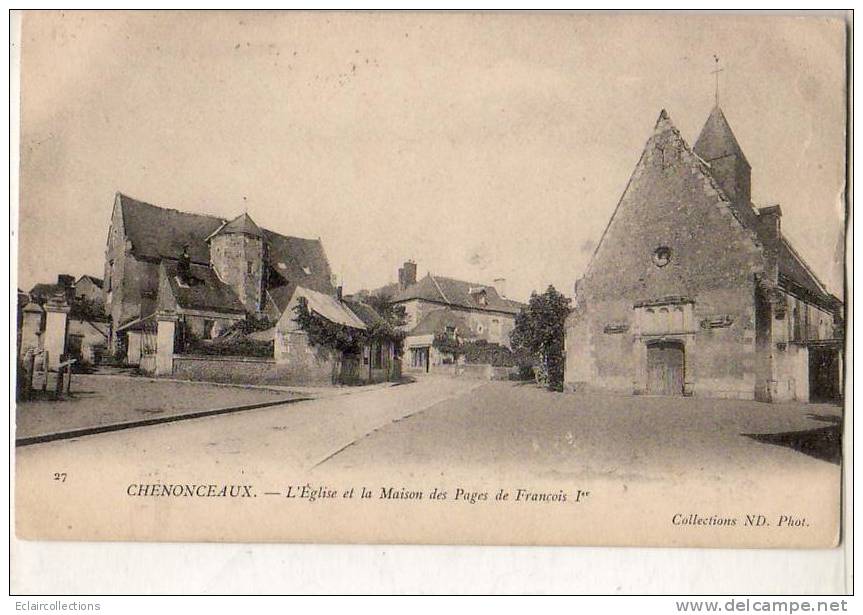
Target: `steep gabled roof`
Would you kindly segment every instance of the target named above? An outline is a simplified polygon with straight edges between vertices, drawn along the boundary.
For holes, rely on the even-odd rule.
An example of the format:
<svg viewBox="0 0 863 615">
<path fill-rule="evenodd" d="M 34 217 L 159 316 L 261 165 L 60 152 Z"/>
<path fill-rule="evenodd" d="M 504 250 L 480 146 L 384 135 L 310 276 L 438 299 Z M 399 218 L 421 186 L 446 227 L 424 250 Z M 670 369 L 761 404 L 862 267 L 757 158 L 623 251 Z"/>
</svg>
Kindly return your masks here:
<svg viewBox="0 0 863 615">
<path fill-rule="evenodd" d="M 493 286 L 429 274 L 427 276 L 397 294 L 392 302 L 397 303 L 415 299 L 420 299 L 472 309 L 502 312 L 517 314 L 523 305 L 518 302 L 501 297 Z M 484 306 L 478 299 L 484 293 L 487 302 Z"/>
<path fill-rule="evenodd" d="M 132 242 L 132 253 L 139 258 L 154 260 L 166 258 L 177 259 L 187 245 L 191 262 L 206 265 L 211 264 L 208 239 L 217 232 L 239 232 L 249 234 L 260 233 L 267 246 L 267 261 L 272 270 L 282 279 L 283 283 L 292 282 L 317 291 L 331 294 L 335 292 L 331 282 L 331 270 L 320 239 L 307 239 L 282 235 L 257 226 L 248 214 L 242 214 L 230 222 L 214 216 L 190 213 L 154 206 L 118 193 L 126 236 Z"/>
<path fill-rule="evenodd" d="M 699 172 L 721 196 L 722 200 L 727 202 L 730 211 L 745 230 L 761 245 L 771 240 L 760 223 L 759 214 L 750 203 L 744 207 L 736 208 L 722 189 L 718 180 L 713 174 L 709 161 L 728 155 L 736 155 L 746 159 L 721 109 L 717 106 L 713 109 L 694 147 L 691 151 L 666 112 L 662 110 L 654 128 L 654 132 L 643 152 L 593 253 L 585 275 L 589 275 L 594 262 L 624 199 L 640 167 L 651 141 L 667 131 L 671 131 L 679 138 L 684 151 L 693 152 L 693 169 Z M 787 238 L 781 236 L 778 247 L 778 267 L 780 275 L 814 294 L 821 305 L 834 305 L 839 301 L 828 292 L 804 261 L 791 246 Z"/>
<path fill-rule="evenodd" d="M 716 105 L 711 112 L 692 150 L 703 159 L 709 161 L 731 155 L 737 156 L 749 164 L 731 128 L 720 107 Z"/>
<path fill-rule="evenodd" d="M 99 288 L 103 288 L 103 280 L 94 276 L 88 275 L 89 274 L 84 274 L 76 281 L 76 285 L 85 279 L 89 280 L 92 283 Z"/>
<path fill-rule="evenodd" d="M 209 264 L 209 247 L 205 239 L 224 223 L 223 219 L 207 215 L 190 213 L 154 206 L 119 193 L 118 197 L 122 212 L 123 223 L 127 239 L 131 241 L 133 254 L 140 258 L 154 260 L 165 258 L 177 258 L 182 254 L 184 246 L 188 246 L 189 256 L 193 263 Z"/>
<path fill-rule="evenodd" d="M 289 304 L 298 285 L 289 283 L 281 286 L 268 288 L 266 291 L 270 300 L 275 307 L 279 318 Z"/>
<path fill-rule="evenodd" d="M 179 307 L 189 309 L 236 314 L 245 314 L 245 309 L 233 289 L 219 279 L 210 267 L 192 264 L 189 277 L 180 276 L 179 263 L 163 259 L 161 266 L 169 283 L 172 293 Z"/>
<path fill-rule="evenodd" d="M 263 233 L 267 246 L 267 262 L 272 270 L 287 282 L 291 282 L 310 289 L 327 294 L 334 294 L 335 290 L 332 284 L 330 265 L 326 256 L 322 242 L 318 239 L 308 239 L 284 236 L 263 228 Z"/>
</svg>

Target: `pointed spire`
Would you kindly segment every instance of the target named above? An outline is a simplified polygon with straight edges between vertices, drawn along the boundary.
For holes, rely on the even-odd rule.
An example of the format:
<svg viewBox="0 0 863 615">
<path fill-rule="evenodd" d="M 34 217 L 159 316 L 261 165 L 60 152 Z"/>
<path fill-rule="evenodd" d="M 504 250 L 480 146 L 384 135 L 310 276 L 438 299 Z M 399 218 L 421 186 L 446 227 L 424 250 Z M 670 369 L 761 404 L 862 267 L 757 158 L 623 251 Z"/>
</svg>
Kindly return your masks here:
<svg viewBox="0 0 863 615">
<path fill-rule="evenodd" d="M 729 156 L 736 156 L 748 165 L 749 164 L 731 128 L 720 107 L 716 105 L 711 112 L 693 148 L 695 152 L 703 159 L 709 161 Z"/>
<path fill-rule="evenodd" d="M 263 237 L 263 232 L 246 212 L 231 221 L 221 227 L 216 234 L 227 234 L 231 233 L 244 234 L 256 237 Z"/>
</svg>

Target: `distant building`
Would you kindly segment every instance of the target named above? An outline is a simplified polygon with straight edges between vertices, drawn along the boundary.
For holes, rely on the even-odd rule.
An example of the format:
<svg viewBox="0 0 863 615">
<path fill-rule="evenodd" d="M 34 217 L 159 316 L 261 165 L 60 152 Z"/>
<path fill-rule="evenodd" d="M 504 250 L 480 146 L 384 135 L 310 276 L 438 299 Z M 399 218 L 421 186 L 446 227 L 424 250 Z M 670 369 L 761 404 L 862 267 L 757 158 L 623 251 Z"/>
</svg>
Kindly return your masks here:
<svg viewBox="0 0 863 615">
<path fill-rule="evenodd" d="M 782 233 L 780 206 L 755 207 L 751 201 L 751 167 L 719 106 L 714 107 L 693 148 L 688 147 L 664 109 L 577 289 L 574 310 L 567 322 L 565 384 L 572 389 L 593 388 L 639 394 L 712 396 L 769 401 L 835 398 L 842 394 L 842 303 L 828 291 Z"/>
<path fill-rule="evenodd" d="M 464 340 L 482 340 L 510 348 L 510 334 L 514 328 L 515 317 L 524 305 L 504 297 L 491 285 L 464 281 L 429 273 L 420 280 L 416 280 L 416 264 L 409 260 L 399 271 L 399 289 L 391 299 L 392 305 L 404 306 L 406 318 L 405 368 L 427 372 L 431 366 L 440 365 L 448 359 L 433 346 L 435 334 L 455 335 Z"/>
<path fill-rule="evenodd" d="M 83 298 L 95 304 L 104 305 L 103 280 L 90 275 L 82 275 L 74 284 L 74 296 L 77 298 Z"/>
<path fill-rule="evenodd" d="M 71 302 L 75 295 L 75 280 L 74 276 L 67 274 L 58 274 L 56 283 L 38 283 L 33 286 L 28 294 L 31 301 L 41 304 L 58 295 L 62 295 L 67 302 Z"/>
</svg>

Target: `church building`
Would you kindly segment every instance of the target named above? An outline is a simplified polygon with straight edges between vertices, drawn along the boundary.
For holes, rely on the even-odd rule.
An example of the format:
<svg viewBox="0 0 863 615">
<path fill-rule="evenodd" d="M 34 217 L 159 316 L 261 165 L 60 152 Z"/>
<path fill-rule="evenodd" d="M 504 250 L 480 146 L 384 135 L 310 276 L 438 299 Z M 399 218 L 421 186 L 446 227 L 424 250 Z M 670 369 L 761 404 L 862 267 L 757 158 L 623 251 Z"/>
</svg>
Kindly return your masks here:
<svg viewBox="0 0 863 615">
<path fill-rule="evenodd" d="M 107 241 L 103 287 L 104 303 L 111 321 L 110 346 L 113 353 L 136 366 L 147 349 L 147 331 L 154 329 L 156 312 L 168 311 L 179 316 L 177 333 L 210 341 L 249 315 L 277 321 L 298 287 L 336 297 L 329 263 L 320 240 L 287 236 L 259 227 L 246 212 L 231 220 L 156 206 L 116 193 Z"/>
<path fill-rule="evenodd" d="M 782 233 L 780 205 L 757 207 L 751 201 L 751 166 L 717 103 L 691 149 L 663 110 L 582 278 L 577 283 L 573 310 L 566 323 L 565 387 L 570 390 L 596 389 L 631 394 L 704 396 L 768 401 L 838 399 L 842 392 L 842 303 L 826 289 Z"/>
</svg>

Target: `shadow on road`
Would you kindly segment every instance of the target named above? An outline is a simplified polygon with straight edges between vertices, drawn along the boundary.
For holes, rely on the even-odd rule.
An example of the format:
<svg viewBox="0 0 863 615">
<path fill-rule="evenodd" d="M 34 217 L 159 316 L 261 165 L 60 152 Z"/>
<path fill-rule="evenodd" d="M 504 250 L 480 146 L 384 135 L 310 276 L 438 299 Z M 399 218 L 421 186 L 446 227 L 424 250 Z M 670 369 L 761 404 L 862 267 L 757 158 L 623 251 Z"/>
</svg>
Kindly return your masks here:
<svg viewBox="0 0 863 615">
<path fill-rule="evenodd" d="M 820 460 L 839 465 L 842 457 L 841 442 L 841 426 L 839 422 L 840 418 L 827 415 L 809 415 L 812 419 L 835 423 L 826 427 L 820 427 L 807 430 L 764 434 L 741 434 L 756 441 L 768 444 L 787 447 Z"/>
</svg>

